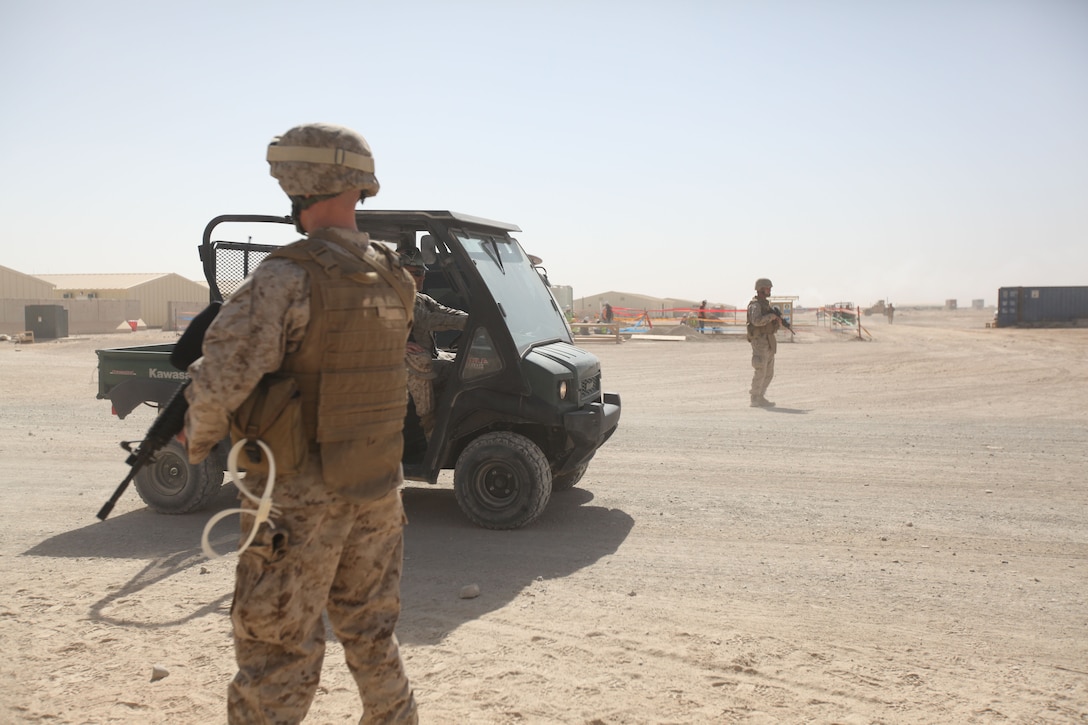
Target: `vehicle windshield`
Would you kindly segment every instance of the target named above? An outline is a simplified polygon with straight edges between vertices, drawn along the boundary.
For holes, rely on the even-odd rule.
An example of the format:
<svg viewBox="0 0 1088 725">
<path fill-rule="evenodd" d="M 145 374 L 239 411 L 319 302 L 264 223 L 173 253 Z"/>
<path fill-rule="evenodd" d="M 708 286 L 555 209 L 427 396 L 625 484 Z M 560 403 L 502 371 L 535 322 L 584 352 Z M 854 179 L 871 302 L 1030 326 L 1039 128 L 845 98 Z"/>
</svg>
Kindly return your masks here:
<svg viewBox="0 0 1088 725">
<path fill-rule="evenodd" d="M 572 342 L 566 322 L 551 293 L 518 243 L 510 238 L 468 236 L 457 232 L 458 239 L 472 260 L 499 306 L 520 355 L 524 355 L 532 346 L 557 341 Z"/>
</svg>

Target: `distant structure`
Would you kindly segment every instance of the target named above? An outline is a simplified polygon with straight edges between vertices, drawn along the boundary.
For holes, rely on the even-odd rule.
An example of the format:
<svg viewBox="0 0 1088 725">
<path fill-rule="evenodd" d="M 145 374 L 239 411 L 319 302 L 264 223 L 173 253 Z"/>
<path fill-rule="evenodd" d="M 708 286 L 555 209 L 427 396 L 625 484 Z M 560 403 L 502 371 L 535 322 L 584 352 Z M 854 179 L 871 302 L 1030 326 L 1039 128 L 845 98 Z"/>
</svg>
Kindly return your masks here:
<svg viewBox="0 0 1088 725">
<path fill-rule="evenodd" d="M 591 318 L 602 310 L 605 302 L 619 310 L 635 310 L 647 312 L 652 318 L 671 318 L 682 319 L 694 315 L 694 311 L 699 307 L 701 300 L 674 298 L 663 298 L 613 290 L 592 295 L 574 297 L 574 311 L 578 320 L 587 315 Z M 708 301 L 708 309 L 734 309 L 734 304 Z"/>
<path fill-rule="evenodd" d="M 199 305 L 198 310 L 209 303 L 209 292 L 207 286 L 172 273 L 115 273 L 111 274 L 74 274 L 38 275 L 38 278 L 54 285 L 54 296 L 59 299 L 74 300 L 139 300 L 139 316 L 150 327 L 173 329 L 170 315 L 171 303 L 190 303 Z"/>
<path fill-rule="evenodd" d="M 998 304 L 995 322 L 998 327 L 1020 326 L 1029 327 L 1068 326 L 1088 326 L 1088 286 L 1075 286 L 1073 287 L 1003 287 L 998 289 Z"/>
<path fill-rule="evenodd" d="M 574 307 L 573 288 L 569 285 L 552 285 L 550 288 L 553 295 L 561 310 L 569 317 L 574 314 Z"/>
<path fill-rule="evenodd" d="M 60 332 L 65 327 L 64 319 L 71 334 L 95 334 L 115 331 L 120 323 L 141 318 L 147 326 L 168 329 L 180 329 L 180 323 L 209 304 L 209 292 L 205 283 L 192 281 L 173 273 L 122 274 L 29 275 L 0 265 L 0 333 L 17 334 L 28 329 L 28 314 Z"/>
<path fill-rule="evenodd" d="M 876 314 L 879 315 L 886 315 L 886 304 L 884 299 L 876 301 L 872 306 L 863 309 L 863 314 L 867 316 Z"/>
<path fill-rule="evenodd" d="M 949 311 L 953 311 L 957 309 L 957 299 L 946 299 L 944 309 Z"/>
<path fill-rule="evenodd" d="M 973 310 L 983 310 L 985 305 L 984 304 L 984 299 L 973 299 L 971 305 Z"/>
</svg>

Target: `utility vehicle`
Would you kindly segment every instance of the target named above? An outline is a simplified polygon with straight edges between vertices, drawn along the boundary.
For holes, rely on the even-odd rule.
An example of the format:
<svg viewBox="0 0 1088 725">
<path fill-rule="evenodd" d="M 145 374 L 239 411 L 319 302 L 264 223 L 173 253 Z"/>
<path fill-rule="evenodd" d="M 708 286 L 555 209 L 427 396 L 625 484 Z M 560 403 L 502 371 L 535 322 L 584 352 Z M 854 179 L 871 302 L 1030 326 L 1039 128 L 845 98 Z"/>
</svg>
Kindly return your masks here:
<svg viewBox="0 0 1088 725">
<path fill-rule="evenodd" d="M 543 512 L 552 493 L 574 487 L 584 475 L 596 451 L 617 430 L 621 407 L 619 394 L 603 392 L 598 357 L 574 345 L 569 324 L 550 291 L 546 272 L 511 234 L 521 230 L 515 225 L 444 211 L 401 211 L 361 210 L 357 212 L 358 229 L 402 252 L 419 248 L 429 268 L 423 291 L 446 305 L 469 312 L 465 331 L 439 334 L 439 347 L 455 355 L 453 364 L 436 393 L 436 419 L 429 443 L 411 406 L 405 424 L 404 470 L 407 479 L 436 484 L 442 470 L 453 470 L 456 501 L 467 517 L 481 527 L 512 530 L 532 522 Z M 99 398 L 109 398 L 121 419 L 141 404 L 164 406 L 186 375 L 169 364 L 170 344 L 99 350 Z M 228 441 L 203 463 L 190 467 L 181 444 L 172 440 L 135 478 L 137 490 L 148 506 L 161 513 L 184 513 L 204 506 L 222 485 Z M 226 215 L 213 218 L 205 228 L 200 254 L 213 302 L 228 297 L 277 245 L 261 242 L 218 239 L 221 227 L 251 230 L 294 224 L 290 216 Z"/>
</svg>

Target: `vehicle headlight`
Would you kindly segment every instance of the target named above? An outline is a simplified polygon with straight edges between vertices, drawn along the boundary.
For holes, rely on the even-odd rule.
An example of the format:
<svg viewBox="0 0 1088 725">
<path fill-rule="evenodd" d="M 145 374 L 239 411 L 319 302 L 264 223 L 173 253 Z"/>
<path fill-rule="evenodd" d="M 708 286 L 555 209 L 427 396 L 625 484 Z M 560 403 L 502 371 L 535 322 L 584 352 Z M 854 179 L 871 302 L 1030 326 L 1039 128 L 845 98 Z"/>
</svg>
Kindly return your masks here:
<svg viewBox="0 0 1088 725">
<path fill-rule="evenodd" d="M 563 380 L 558 383 L 558 395 L 559 399 L 566 399 L 568 390 L 568 385 L 567 381 Z"/>
</svg>

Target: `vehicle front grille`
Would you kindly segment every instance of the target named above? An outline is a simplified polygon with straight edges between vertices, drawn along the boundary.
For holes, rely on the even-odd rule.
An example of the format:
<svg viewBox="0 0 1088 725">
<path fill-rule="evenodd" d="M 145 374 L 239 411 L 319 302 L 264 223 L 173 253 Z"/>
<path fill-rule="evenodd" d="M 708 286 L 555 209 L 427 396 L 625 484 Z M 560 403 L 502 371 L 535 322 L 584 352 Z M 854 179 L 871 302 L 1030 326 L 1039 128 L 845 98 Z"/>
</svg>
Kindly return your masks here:
<svg viewBox="0 0 1088 725">
<path fill-rule="evenodd" d="M 601 380 L 600 373 L 589 378 L 582 380 L 580 388 L 580 403 L 584 403 L 599 399 L 601 388 Z"/>
</svg>

